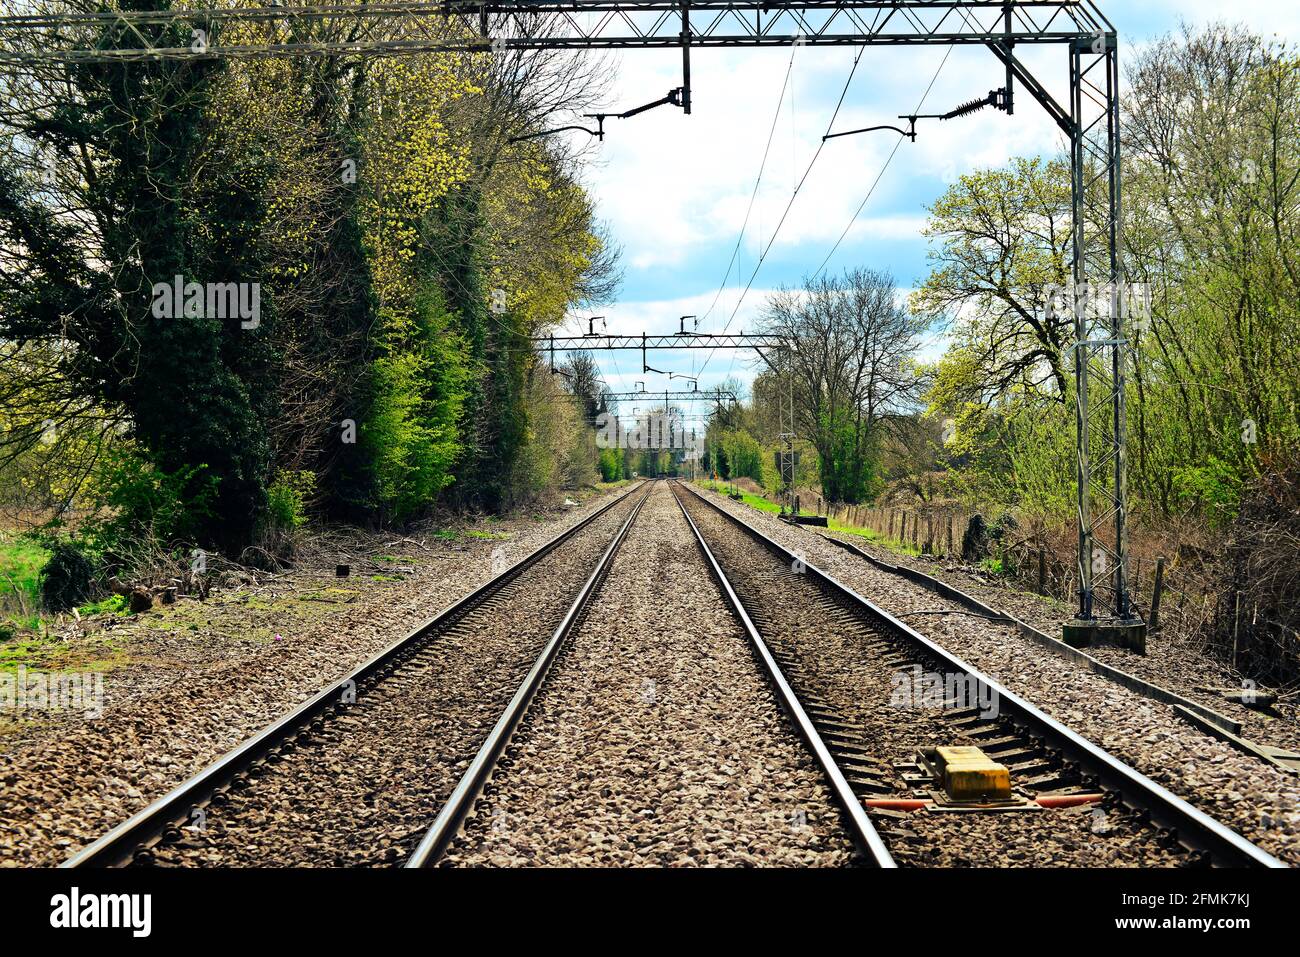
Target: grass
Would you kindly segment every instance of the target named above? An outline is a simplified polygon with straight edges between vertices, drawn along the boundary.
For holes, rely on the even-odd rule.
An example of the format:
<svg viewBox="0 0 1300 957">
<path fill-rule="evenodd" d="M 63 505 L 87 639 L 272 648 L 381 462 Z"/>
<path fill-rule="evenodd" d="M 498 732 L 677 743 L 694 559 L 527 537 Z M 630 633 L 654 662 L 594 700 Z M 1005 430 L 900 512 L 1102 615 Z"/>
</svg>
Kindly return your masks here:
<svg viewBox="0 0 1300 957">
<path fill-rule="evenodd" d="M 833 517 L 828 517 L 828 531 L 840 532 L 865 538 L 872 543 L 898 553 L 916 557 L 921 555 L 920 549 L 902 541 L 888 538 L 872 529 L 845 523 Z M 742 502 L 762 512 L 778 514 L 782 511 L 779 503 L 763 497 L 742 491 Z M 701 482 L 707 488 L 725 494 L 728 488 L 720 483 Z"/>
<path fill-rule="evenodd" d="M 298 600 L 331 603 L 351 603 L 360 597 L 360 592 L 351 589 L 328 587 L 323 589 L 302 595 Z"/>
<path fill-rule="evenodd" d="M 872 529 L 848 524 L 834 518 L 830 518 L 828 524 L 828 530 L 850 534 L 865 538 L 871 543 L 895 552 L 918 558 L 922 553 L 921 549 L 903 541 L 890 538 Z"/>
<path fill-rule="evenodd" d="M 83 617 L 109 613 L 127 613 L 128 603 L 126 597 L 119 595 L 112 595 L 107 598 L 80 606 L 77 612 Z"/>
<path fill-rule="evenodd" d="M 127 655 L 113 637 L 97 635 L 85 641 L 67 642 L 34 631 L 0 644 L 0 673 L 16 673 L 20 666 L 30 671 L 86 671 L 109 672 L 121 667 L 127 662 Z"/>
<path fill-rule="evenodd" d="M 757 510 L 773 514 L 779 514 L 781 510 L 780 504 L 767 498 L 739 490 L 742 496 L 741 501 Z M 729 487 L 720 483 L 706 482 L 704 487 L 722 494 L 728 494 Z"/>
<path fill-rule="evenodd" d="M 742 496 L 741 500 L 743 503 L 761 511 L 773 514 L 779 514 L 782 510 L 780 504 L 763 497 L 742 491 Z"/>
<path fill-rule="evenodd" d="M 497 532 L 474 530 L 470 530 L 466 533 L 473 538 L 483 540 L 507 540 L 512 537 L 510 533 L 504 532 Z"/>
<path fill-rule="evenodd" d="M 996 576 L 1005 575 L 1009 575 L 1014 571 L 1002 557 L 995 556 L 991 556 L 984 559 L 980 562 L 980 567 L 989 574 Z"/>
<path fill-rule="evenodd" d="M 7 622 L 17 629 L 33 630 L 39 627 L 40 591 L 40 572 L 48 557 L 48 551 L 16 533 L 0 531 L 0 627 Z"/>
</svg>

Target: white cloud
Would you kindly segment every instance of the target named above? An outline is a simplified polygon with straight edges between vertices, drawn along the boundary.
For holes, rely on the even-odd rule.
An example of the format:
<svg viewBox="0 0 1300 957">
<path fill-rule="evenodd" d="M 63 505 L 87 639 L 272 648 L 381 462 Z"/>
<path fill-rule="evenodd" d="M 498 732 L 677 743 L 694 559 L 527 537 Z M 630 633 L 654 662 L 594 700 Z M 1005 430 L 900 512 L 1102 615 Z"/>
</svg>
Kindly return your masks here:
<svg viewBox="0 0 1300 957">
<path fill-rule="evenodd" d="M 628 301 L 609 308 L 612 332 L 672 331 L 681 313 L 704 315 L 721 279 L 741 227 L 790 59 L 790 49 L 738 50 L 698 49 L 692 55 L 694 113 L 690 117 L 667 105 L 628 120 L 608 119 L 606 140 L 594 148 L 599 160 L 586 179 L 626 256 Z M 989 109 L 954 121 L 920 120 L 915 144 L 884 131 L 828 141 L 793 207 L 755 284 L 766 288 L 818 267 L 851 219 L 896 144 L 897 154 L 830 266 L 891 264 L 903 282 L 923 276 L 925 267 L 920 236 L 926 209 L 961 172 L 1004 164 L 1013 156 L 1057 153 L 1064 148 L 1061 132 L 1021 85 L 1014 117 Z M 728 287 L 747 281 L 762 248 L 770 239 L 795 183 L 819 146 L 853 61 L 852 49 L 805 47 L 795 53 L 792 88 L 777 122 L 764 177 Z M 834 126 L 837 131 L 881 124 L 904 125 L 897 117 L 912 112 L 947 52 L 941 47 L 866 48 Z M 1108 0 L 1099 5 L 1121 32 L 1128 61 L 1145 39 L 1177 29 L 1180 17 L 1198 25 L 1220 19 L 1295 37 L 1300 31 L 1300 4 L 1261 0 L 1239 0 L 1226 10 L 1218 0 L 1146 0 L 1139 6 Z M 954 48 L 922 110 L 940 114 L 1006 83 L 998 60 L 981 48 Z M 620 56 L 607 107 L 621 110 L 656 99 L 680 84 L 680 57 L 667 51 L 628 51 Z M 1061 105 L 1068 102 L 1068 59 L 1062 47 L 1024 45 L 1016 53 Z M 615 377 L 614 361 L 633 370 L 620 373 L 629 382 L 640 378 L 640 353 L 604 354 L 600 364 Z M 703 329 L 716 330 L 730 317 L 739 289 L 727 289 Z M 750 327 L 765 293 L 752 289 L 731 328 Z M 701 353 L 661 354 L 660 367 L 688 371 Z M 708 365 L 710 378 L 732 361 L 719 355 Z"/>
<path fill-rule="evenodd" d="M 589 183 L 624 246 L 632 270 L 684 265 L 705 251 L 724 265 L 744 221 L 789 61 L 789 50 L 698 51 L 693 59 L 694 113 L 688 117 L 672 107 L 662 107 L 628 120 L 608 120 L 609 135 L 600 149 L 603 162 L 590 173 Z M 897 143 L 894 133 L 881 132 L 820 142 L 852 62 L 852 51 L 805 48 L 796 53 L 790 87 L 773 136 L 762 183 L 749 220 L 742 258 L 751 264 L 771 239 L 798 181 L 820 146 L 821 154 L 781 227 L 773 252 L 822 245 L 827 250 L 843 230 Z M 979 166 L 1005 162 L 1010 155 L 1057 148 L 1056 130 L 1041 110 L 1029 101 L 1014 119 L 990 110 L 955 122 L 921 121 L 919 142 L 904 143 L 850 239 L 917 236 L 923 221 L 921 206 L 959 173 Z M 866 51 L 834 128 L 839 130 L 878 124 L 905 124 L 895 116 L 912 111 L 943 56 L 931 50 L 872 50 Z M 955 50 L 926 106 L 938 113 L 980 96 L 1001 82 L 1000 66 L 986 51 Z M 677 60 L 639 51 L 623 55 L 615 88 L 618 109 L 651 100 L 679 82 Z M 933 180 L 932 189 L 896 210 L 902 197 L 915 194 L 916 178 Z"/>
<path fill-rule="evenodd" d="M 1147 0 L 1143 11 L 1144 19 L 1162 19 L 1168 22 L 1171 32 L 1182 19 L 1196 26 L 1220 21 L 1232 24 L 1240 23 L 1266 36 L 1274 35 L 1294 41 L 1300 33 L 1300 7 L 1286 0 L 1236 0 L 1228 6 L 1218 0 Z M 1110 17 L 1120 30 L 1127 15 L 1120 13 Z M 1105 13 L 1107 4 L 1103 3 L 1102 8 Z"/>
</svg>

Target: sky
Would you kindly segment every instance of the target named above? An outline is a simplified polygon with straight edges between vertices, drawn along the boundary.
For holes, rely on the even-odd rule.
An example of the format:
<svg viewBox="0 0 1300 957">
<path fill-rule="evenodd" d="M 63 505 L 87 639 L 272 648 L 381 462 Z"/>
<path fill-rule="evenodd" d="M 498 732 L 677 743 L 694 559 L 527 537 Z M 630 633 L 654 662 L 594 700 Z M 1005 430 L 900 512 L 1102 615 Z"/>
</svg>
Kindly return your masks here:
<svg viewBox="0 0 1300 957">
<path fill-rule="evenodd" d="M 830 123 L 857 50 L 806 46 L 769 49 L 698 49 L 692 52 L 692 115 L 667 105 L 627 120 L 607 119 L 605 142 L 593 145 L 584 182 L 623 253 L 623 281 L 618 301 L 599 309 L 609 333 L 673 333 L 682 314 L 696 314 L 701 332 L 752 331 L 767 294 L 782 285 L 796 285 L 827 261 L 828 272 L 861 265 L 889 271 L 905 293 L 927 275 L 926 209 L 964 172 L 1003 165 L 1013 156 L 1054 155 L 1065 146 L 1060 132 L 1028 94 L 1020 88 L 1014 117 L 989 109 L 958 120 L 921 122 L 915 144 L 886 131 L 828 140 L 773 242 L 773 231 Z M 938 76 L 921 112 L 943 112 L 1004 85 L 1004 68 L 985 48 L 866 47 L 833 127 L 839 131 L 892 122 L 915 111 L 932 79 Z M 1300 5 L 1290 0 L 1100 0 L 1099 6 L 1120 33 L 1121 61 L 1159 36 L 1226 19 L 1265 35 L 1300 42 Z M 681 57 L 675 50 L 631 50 L 613 53 L 607 108 L 618 112 L 659 98 L 680 84 Z M 752 357 L 744 353 L 684 351 L 651 353 L 650 366 L 692 375 L 702 369 L 699 389 L 713 388 L 730 374 L 748 383 L 757 371 Z M 616 391 L 691 387 L 665 375 L 642 372 L 639 351 L 595 352 L 604 380 Z M 1063 46 L 1019 49 L 1018 54 L 1061 102 L 1067 102 L 1068 60 Z M 769 135 L 772 145 L 743 237 L 741 231 Z M 587 331 L 586 313 L 574 313 L 566 325 L 570 332 Z M 943 351 L 941 332 L 923 345 L 928 358 Z M 761 251 L 770 243 L 771 248 L 742 298 Z M 880 180 L 859 215 L 854 215 L 878 176 Z"/>
</svg>

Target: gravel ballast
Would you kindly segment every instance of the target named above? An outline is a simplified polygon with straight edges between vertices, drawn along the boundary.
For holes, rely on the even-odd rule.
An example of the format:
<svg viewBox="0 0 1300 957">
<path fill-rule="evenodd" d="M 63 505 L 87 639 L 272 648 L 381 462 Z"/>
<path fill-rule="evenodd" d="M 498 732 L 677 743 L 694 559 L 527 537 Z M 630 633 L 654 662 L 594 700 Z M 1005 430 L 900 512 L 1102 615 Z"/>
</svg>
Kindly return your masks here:
<svg viewBox="0 0 1300 957">
<path fill-rule="evenodd" d="M 895 615 L 901 616 L 928 637 L 1136 769 L 1287 863 L 1300 864 L 1300 781 L 1203 734 L 1176 716 L 1169 706 L 1138 696 L 1102 677 L 1073 665 L 1019 635 L 1013 628 L 965 615 L 906 616 L 908 612 L 959 608 L 934 593 L 874 567 L 802 527 L 795 527 L 705 489 L 700 490 L 722 507 Z M 1163 683 L 1178 691 L 1175 679 Z"/>
<path fill-rule="evenodd" d="M 826 593 L 816 582 L 754 541 L 724 515 L 683 491 L 687 507 L 768 644 L 784 660 L 783 669 L 801 699 L 813 698 L 833 708 L 837 728 L 847 729 L 876 762 L 879 778 L 892 789 L 880 797 L 913 798 L 915 787 L 902 778 L 895 766 L 913 760 L 923 747 L 981 744 L 948 722 L 956 710 L 918 700 L 904 701 L 896 697 L 897 678 L 911 670 L 896 660 L 928 665 L 909 645 L 863 619 L 860 613 Z M 869 812 L 898 864 L 905 866 L 1168 867 L 1192 863 L 1186 852 L 1165 845 L 1156 830 L 1141 823 L 1136 814 L 1114 803 L 1068 811 L 1028 806 L 1020 810 Z"/>
<path fill-rule="evenodd" d="M 449 849 L 443 864 L 457 866 L 841 866 L 853 861 L 854 852 L 823 779 L 779 707 L 666 484 L 659 483 L 630 531 L 609 574 L 513 739 L 506 765 L 497 771 L 461 835 Z"/>
<path fill-rule="evenodd" d="M 1271 689 L 1246 684 L 1243 676 L 1233 671 L 1227 664 L 1206 654 L 1190 637 L 1163 629 L 1148 634 L 1144 655 L 1121 647 L 1095 646 L 1086 649 L 1089 655 L 1136 677 L 1176 691 L 1180 695 L 1200 703 L 1242 724 L 1242 736 L 1255 742 L 1300 752 L 1300 701 L 1282 699 L 1269 709 L 1250 708 L 1221 694 L 1221 690 L 1238 692 L 1250 686 L 1263 693 Z M 1019 590 L 1004 581 L 989 576 L 977 567 L 962 565 L 941 557 L 896 553 L 848 532 L 836 532 L 833 537 L 849 542 L 888 564 L 908 567 L 951 585 L 996 608 L 1009 613 L 1046 634 L 1059 637 L 1064 623 L 1074 617 L 1075 609 L 1059 601 Z M 1176 593 L 1168 595 L 1165 604 L 1182 600 Z"/>
<path fill-rule="evenodd" d="M 119 643 L 132 651 L 129 665 L 104 677 L 105 703 L 100 718 L 50 720 L 43 713 L 5 737 L 0 758 L 0 866 L 56 864 L 249 737 L 491 577 L 502 563 L 512 563 L 622 493 L 623 489 L 594 497 L 581 507 L 555 512 L 549 520 L 520 519 L 493 521 L 490 536 L 467 535 L 453 545 L 433 538 L 406 553 L 390 542 L 388 551 L 412 570 L 399 581 L 332 580 L 333 567 L 305 570 L 262 587 L 215 595 L 206 603 L 188 601 L 114 624 Z"/>
</svg>

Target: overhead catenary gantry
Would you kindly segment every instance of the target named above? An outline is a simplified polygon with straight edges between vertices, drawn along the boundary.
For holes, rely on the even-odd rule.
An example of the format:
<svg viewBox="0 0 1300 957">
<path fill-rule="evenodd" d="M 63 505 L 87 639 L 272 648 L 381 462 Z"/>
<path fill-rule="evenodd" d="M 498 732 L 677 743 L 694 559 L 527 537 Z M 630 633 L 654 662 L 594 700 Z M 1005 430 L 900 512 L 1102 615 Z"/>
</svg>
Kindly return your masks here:
<svg viewBox="0 0 1300 957">
<path fill-rule="evenodd" d="M 784 337 L 774 334 L 730 333 L 712 334 L 683 331 L 665 335 L 650 335 L 646 333 L 629 335 L 615 335 L 590 331 L 585 334 L 535 337 L 531 340 L 535 346 L 548 354 L 551 367 L 555 368 L 555 352 L 626 350 L 640 350 L 642 357 L 642 371 L 659 371 L 648 366 L 648 353 L 655 350 L 674 349 L 733 349 L 778 350 L 787 346 Z"/>
<path fill-rule="evenodd" d="M 348 54 L 378 56 L 427 52 L 520 49 L 671 49 L 681 52 L 683 72 L 681 106 L 690 112 L 690 51 L 695 48 L 948 45 L 985 47 L 1005 69 L 1005 112 L 1014 113 L 1017 86 L 1028 92 L 1067 136 L 1071 153 L 1073 356 L 1076 409 L 1079 615 L 1067 628 L 1067 640 L 1087 640 L 1093 632 L 1143 629 L 1130 597 L 1127 576 L 1125 401 L 1127 295 L 1122 268 L 1118 45 L 1117 33 L 1092 0 L 753 0 L 600 0 L 484 2 L 445 0 L 439 3 L 409 2 L 244 6 L 228 9 L 23 14 L 0 18 L 0 64 L 14 70 L 41 64 Z M 1056 45 L 1066 50 L 1070 95 L 1063 105 L 1015 53 L 1021 45 Z M 610 337 L 575 348 L 711 348 L 669 337 Z M 752 347 L 744 341 L 724 348 Z"/>
<path fill-rule="evenodd" d="M 801 2 L 713 0 L 513 0 L 509 2 L 398 0 L 373 3 L 270 3 L 233 7 L 136 11 L 38 12 L 0 18 L 0 61 L 102 62 L 207 57 L 269 57 L 305 54 L 356 53 L 375 55 L 516 48 L 540 49 L 740 47 L 806 45 L 919 44 L 1025 44 L 1066 43 L 1115 33 L 1091 0 L 805 0 Z M 189 29 L 204 29 L 207 49 L 194 50 Z M 531 15 L 548 15 L 544 33 L 530 20 Z M 155 30 L 159 27 L 184 27 L 185 34 Z M 236 25 L 242 28 L 226 39 L 222 29 Z M 104 45 L 106 30 L 117 42 Z"/>
<path fill-rule="evenodd" d="M 630 401 L 651 400 L 655 402 L 676 402 L 699 401 L 719 403 L 723 401 L 736 402 L 738 398 L 732 390 L 718 388 L 707 390 L 681 390 L 605 392 L 599 397 L 611 401 Z"/>
</svg>

